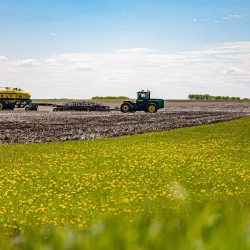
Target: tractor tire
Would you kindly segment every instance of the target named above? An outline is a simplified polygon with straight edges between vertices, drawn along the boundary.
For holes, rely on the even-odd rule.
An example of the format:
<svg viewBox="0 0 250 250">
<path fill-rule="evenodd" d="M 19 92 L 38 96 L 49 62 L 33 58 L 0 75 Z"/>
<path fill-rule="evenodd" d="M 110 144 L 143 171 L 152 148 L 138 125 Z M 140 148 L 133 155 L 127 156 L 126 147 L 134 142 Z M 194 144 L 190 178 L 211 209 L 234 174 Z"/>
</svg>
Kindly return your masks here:
<svg viewBox="0 0 250 250">
<path fill-rule="evenodd" d="M 147 108 L 146 112 L 152 113 L 156 113 L 157 111 L 157 106 L 154 104 L 149 104 Z"/>
<path fill-rule="evenodd" d="M 28 106 L 26 106 L 25 109 L 25 111 L 30 111 L 30 107 Z"/>
<path fill-rule="evenodd" d="M 123 103 L 121 106 L 120 110 L 122 111 L 120 112 L 127 113 L 133 111 L 131 110 L 131 106 L 127 103 Z"/>
<path fill-rule="evenodd" d="M 0 111 L 4 109 L 4 106 L 1 102 L 0 105 Z"/>
</svg>

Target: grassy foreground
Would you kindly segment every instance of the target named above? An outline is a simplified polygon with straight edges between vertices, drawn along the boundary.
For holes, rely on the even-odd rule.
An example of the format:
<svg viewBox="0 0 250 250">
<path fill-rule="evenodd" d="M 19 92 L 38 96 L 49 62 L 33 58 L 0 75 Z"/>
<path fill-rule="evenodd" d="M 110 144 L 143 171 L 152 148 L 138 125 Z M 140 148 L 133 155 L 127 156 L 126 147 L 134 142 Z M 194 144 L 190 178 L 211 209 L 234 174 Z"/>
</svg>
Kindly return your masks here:
<svg viewBox="0 0 250 250">
<path fill-rule="evenodd" d="M 250 249 L 250 117 L 239 120 L 213 125 L 174 130 L 172 131 L 110 139 L 83 141 L 21 145 L 0 145 L 0 229 L 1 233 L 0 244 L 1 249 L 42 249 L 52 247 L 52 249 L 220 249 Z"/>
</svg>

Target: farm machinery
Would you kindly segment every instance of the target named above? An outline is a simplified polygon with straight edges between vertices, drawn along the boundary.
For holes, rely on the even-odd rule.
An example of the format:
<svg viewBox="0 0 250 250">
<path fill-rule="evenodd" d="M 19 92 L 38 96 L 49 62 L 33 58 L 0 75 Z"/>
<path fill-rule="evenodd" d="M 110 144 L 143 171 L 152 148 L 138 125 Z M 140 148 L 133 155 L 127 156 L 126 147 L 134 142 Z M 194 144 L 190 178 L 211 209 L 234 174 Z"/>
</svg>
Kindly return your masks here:
<svg viewBox="0 0 250 250">
<path fill-rule="evenodd" d="M 22 90 L 18 88 L 11 88 L 7 87 L 0 90 L 0 110 L 12 110 L 15 108 L 23 108 L 27 111 L 32 110 L 36 112 L 39 106 L 49 106 L 53 107 L 53 111 L 111 111 L 115 111 L 119 110 L 119 108 L 112 109 L 108 106 L 103 105 L 98 103 L 88 102 L 70 102 L 62 104 L 48 103 L 36 103 L 32 102 L 30 93 L 26 91 Z M 155 113 L 159 109 L 164 107 L 164 99 L 150 99 L 150 91 L 142 91 L 144 90 L 137 92 L 137 98 L 136 102 L 130 101 L 124 101 L 121 106 L 120 111 L 124 113 L 140 111 L 143 111 L 151 113 Z"/>
<path fill-rule="evenodd" d="M 145 91 L 144 90 L 137 92 L 137 98 L 136 102 L 128 101 L 124 101 L 120 108 L 121 112 L 126 113 L 130 112 L 143 111 L 151 113 L 156 113 L 158 109 L 164 108 L 164 100 L 162 99 L 151 99 L 150 96 L 150 92 L 149 90 Z"/>
<path fill-rule="evenodd" d="M 102 105 L 103 104 L 88 102 L 70 102 L 62 104 L 46 103 L 33 103 L 31 99 L 31 95 L 29 92 L 16 88 L 5 87 L 5 88 L 0 89 L 0 110 L 12 110 L 15 108 L 23 108 L 27 111 L 37 111 L 39 105 L 40 106 L 49 106 L 54 107 L 52 111 L 109 111 L 111 107 Z"/>
<path fill-rule="evenodd" d="M 54 105 L 53 111 L 109 111 L 110 109 L 110 107 L 109 106 L 105 106 L 101 104 L 97 103 L 87 102 L 70 102 L 62 105 Z"/>
<path fill-rule="evenodd" d="M 0 110 L 13 110 L 15 107 L 20 108 L 25 108 L 25 110 L 37 110 L 38 106 L 35 104 L 33 104 L 31 98 L 30 100 L 31 95 L 29 92 L 21 90 L 22 89 L 16 88 L 12 88 L 6 87 L 0 89 Z"/>
</svg>

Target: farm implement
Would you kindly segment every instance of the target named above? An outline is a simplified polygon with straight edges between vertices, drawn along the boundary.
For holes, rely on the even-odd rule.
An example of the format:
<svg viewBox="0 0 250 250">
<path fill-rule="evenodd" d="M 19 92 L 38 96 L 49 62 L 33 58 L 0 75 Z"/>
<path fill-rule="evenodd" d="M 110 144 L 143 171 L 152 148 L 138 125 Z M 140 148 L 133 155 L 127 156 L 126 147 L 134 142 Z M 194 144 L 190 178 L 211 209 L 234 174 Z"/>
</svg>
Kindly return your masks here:
<svg viewBox="0 0 250 250">
<path fill-rule="evenodd" d="M 55 112 L 60 111 L 111 111 L 111 110 L 109 106 L 105 106 L 101 104 L 97 103 L 87 102 L 70 102 L 62 104 L 48 103 L 31 103 L 27 106 L 25 108 L 26 111 L 33 110 L 37 111 L 37 107 L 42 106 L 53 107 L 53 111 Z"/>
<path fill-rule="evenodd" d="M 0 110 L 12 110 L 16 107 L 17 108 L 24 108 L 27 110 L 37 110 L 38 106 L 35 104 L 33 104 L 31 98 L 30 100 L 31 95 L 29 92 L 21 90 L 22 89 L 16 88 L 11 88 L 7 87 L 5 88 L 1 88 L 0 91 Z"/>
<path fill-rule="evenodd" d="M 18 88 L 11 88 L 7 87 L 0 90 L 0 110 L 12 110 L 15 108 L 23 108 L 27 111 L 37 111 L 39 106 L 49 106 L 53 107 L 53 111 L 120 111 L 124 113 L 134 112 L 139 111 L 143 111 L 151 113 L 156 113 L 158 109 L 164 108 L 164 99 L 150 99 L 150 91 L 141 91 L 137 92 L 137 98 L 136 102 L 130 101 L 124 101 L 120 108 L 110 109 L 110 107 L 99 103 L 89 102 L 70 102 L 62 104 L 54 103 L 46 103 L 48 102 L 40 103 L 32 102 L 31 95 L 29 92 L 22 90 Z"/>
<path fill-rule="evenodd" d="M 101 104 L 97 103 L 87 102 L 71 102 L 61 105 L 53 105 L 55 106 L 53 110 L 54 111 L 110 111 L 110 107 L 109 106 L 105 106 Z M 46 107 L 46 104 L 45 105 Z"/>
<path fill-rule="evenodd" d="M 23 108 L 27 111 L 37 111 L 39 106 L 49 106 L 54 107 L 52 111 L 109 111 L 111 110 L 109 106 L 106 106 L 98 103 L 86 102 L 70 102 L 62 104 L 46 103 L 33 103 L 31 98 L 31 94 L 29 92 L 22 90 L 19 88 L 14 88 L 7 87 L 0 89 L 0 110 L 12 110 L 15 108 Z"/>
</svg>

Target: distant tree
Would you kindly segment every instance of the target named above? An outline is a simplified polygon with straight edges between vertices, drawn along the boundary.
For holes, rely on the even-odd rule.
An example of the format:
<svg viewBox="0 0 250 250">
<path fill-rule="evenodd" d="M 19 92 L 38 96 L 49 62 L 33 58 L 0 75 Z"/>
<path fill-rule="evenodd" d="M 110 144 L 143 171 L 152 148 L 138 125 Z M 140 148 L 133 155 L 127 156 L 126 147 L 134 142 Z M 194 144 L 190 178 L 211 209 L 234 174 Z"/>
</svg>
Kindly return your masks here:
<svg viewBox="0 0 250 250">
<path fill-rule="evenodd" d="M 125 96 L 95 96 L 90 99 L 94 100 L 128 100 L 129 98 Z"/>
<path fill-rule="evenodd" d="M 214 96 L 207 94 L 189 94 L 188 97 L 190 100 L 227 100 L 225 101 L 230 100 L 234 101 L 238 100 L 241 100 L 241 98 L 240 97 L 236 97 L 222 96 Z M 242 100 L 246 101 L 250 100 L 249 98 L 246 98 L 242 99 Z"/>
<path fill-rule="evenodd" d="M 188 97 L 190 100 L 193 100 L 193 96 L 195 96 L 193 94 L 189 94 Z"/>
</svg>

